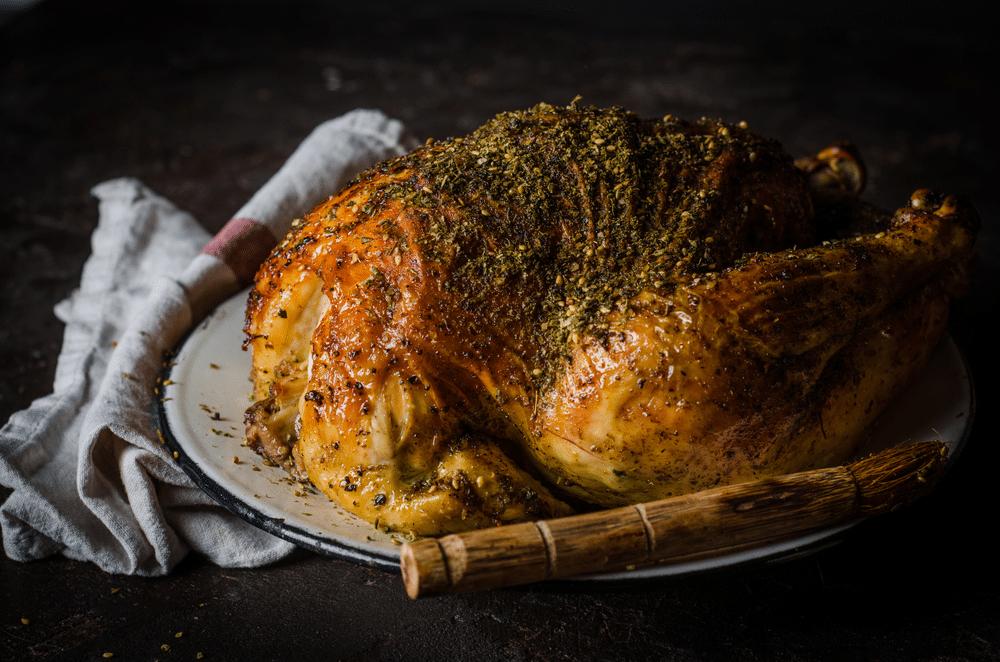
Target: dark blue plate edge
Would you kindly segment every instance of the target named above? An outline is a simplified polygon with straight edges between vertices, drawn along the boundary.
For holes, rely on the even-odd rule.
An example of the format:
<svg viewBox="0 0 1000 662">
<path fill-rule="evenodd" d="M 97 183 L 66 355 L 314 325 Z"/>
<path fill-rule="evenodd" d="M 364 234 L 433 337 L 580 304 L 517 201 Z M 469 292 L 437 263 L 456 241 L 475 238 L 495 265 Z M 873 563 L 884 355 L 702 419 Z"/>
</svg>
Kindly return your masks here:
<svg viewBox="0 0 1000 662">
<path fill-rule="evenodd" d="M 373 551 L 362 552 L 310 533 L 287 523 L 283 519 L 268 517 L 237 497 L 202 471 L 198 464 L 186 454 L 173 433 L 160 396 L 154 396 L 154 415 L 167 447 L 177 455 L 175 461 L 194 483 L 218 503 L 248 523 L 277 537 L 324 556 L 401 575 L 399 558 L 386 556 Z M 761 557 L 723 566 L 712 566 L 680 575 L 665 575 L 661 577 L 645 577 L 632 580 L 623 577 L 619 579 L 599 580 L 599 575 L 544 581 L 534 586 L 565 589 L 571 584 L 577 584 L 578 588 L 604 586 L 613 589 L 639 580 L 656 582 L 752 566 L 778 564 L 813 554 L 838 544 L 857 527 L 852 526 L 829 537 L 767 557 Z M 945 338 L 959 355 L 970 390 L 969 412 L 962 433 L 954 445 L 946 463 L 946 471 L 951 469 L 971 435 L 977 404 L 974 383 L 966 356 L 956 342 L 949 335 Z M 166 360 L 160 374 L 161 382 L 168 380 L 174 363 Z M 176 345 L 182 348 L 189 335 Z M 854 524 L 862 523 L 866 520 L 857 520 Z"/>
</svg>

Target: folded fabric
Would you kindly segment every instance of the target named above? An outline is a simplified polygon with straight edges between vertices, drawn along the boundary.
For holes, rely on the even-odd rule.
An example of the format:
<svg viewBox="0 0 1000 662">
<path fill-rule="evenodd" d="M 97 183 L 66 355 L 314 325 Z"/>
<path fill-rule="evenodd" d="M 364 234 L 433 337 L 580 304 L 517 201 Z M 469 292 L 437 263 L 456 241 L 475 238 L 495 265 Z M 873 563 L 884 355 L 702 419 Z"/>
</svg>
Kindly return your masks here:
<svg viewBox="0 0 1000 662">
<path fill-rule="evenodd" d="M 254 528 L 212 501 L 187 478 L 158 439 L 153 412 L 154 387 L 165 354 L 209 311 L 250 282 L 256 269 L 296 217 L 307 212 L 361 170 L 416 147 L 399 123 L 376 111 L 358 110 L 320 125 L 214 239 L 190 216 L 134 179 L 110 180 L 92 189 L 99 202 L 99 221 L 78 291 L 55 308 L 66 328 L 52 392 L 13 416 L 0 431 L 0 484 L 13 491 L 0 507 L 0 527 L 7 556 L 24 562 L 60 552 L 70 558 L 92 561 L 108 572 L 156 575 L 167 573 L 192 549 L 225 567 L 249 567 L 269 563 L 287 554 L 293 545 Z"/>
</svg>

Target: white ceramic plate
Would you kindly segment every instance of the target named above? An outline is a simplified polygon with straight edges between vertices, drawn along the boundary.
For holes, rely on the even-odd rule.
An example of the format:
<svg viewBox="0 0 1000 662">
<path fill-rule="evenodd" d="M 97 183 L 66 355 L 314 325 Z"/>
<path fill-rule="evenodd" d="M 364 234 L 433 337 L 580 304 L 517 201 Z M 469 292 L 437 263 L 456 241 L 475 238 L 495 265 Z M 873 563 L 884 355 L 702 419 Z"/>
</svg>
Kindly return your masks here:
<svg viewBox="0 0 1000 662">
<path fill-rule="evenodd" d="M 399 571 L 399 541 L 372 528 L 313 489 L 306 491 L 280 468 L 263 465 L 259 456 L 242 445 L 244 411 L 249 404 L 251 355 L 241 350 L 246 290 L 222 304 L 186 338 L 165 374 L 159 410 L 161 429 L 185 472 L 218 502 L 256 526 L 300 546 L 335 557 L 370 566 Z M 970 430 L 974 411 L 974 393 L 967 366 L 955 343 L 947 335 L 937 348 L 921 378 L 882 416 L 870 442 L 861 450 L 864 454 L 911 441 L 940 439 L 948 445 L 951 459 L 957 455 Z M 759 561 L 782 559 L 819 549 L 837 541 L 839 535 L 857 523 L 850 522 L 787 541 L 685 562 L 580 578 L 589 581 L 625 581 L 674 576 Z"/>
</svg>

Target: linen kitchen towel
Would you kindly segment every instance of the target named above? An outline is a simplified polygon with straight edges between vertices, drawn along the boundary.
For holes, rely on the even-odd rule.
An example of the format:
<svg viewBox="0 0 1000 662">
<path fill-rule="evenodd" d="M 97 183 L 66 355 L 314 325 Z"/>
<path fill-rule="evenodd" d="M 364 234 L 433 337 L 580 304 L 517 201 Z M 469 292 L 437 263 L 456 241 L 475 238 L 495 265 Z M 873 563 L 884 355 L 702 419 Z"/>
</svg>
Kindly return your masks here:
<svg viewBox="0 0 1000 662">
<path fill-rule="evenodd" d="M 104 182 L 92 190 L 99 203 L 99 220 L 78 291 L 55 308 L 66 327 L 52 393 L 12 416 L 0 432 L 0 482 L 10 493 L 0 508 L 0 527 L 7 556 L 23 562 L 59 553 L 74 559 L 92 561 L 108 572 L 147 575 L 166 574 L 192 549 L 225 567 L 249 567 L 269 563 L 291 552 L 292 545 L 252 526 L 218 505 L 187 478 L 158 437 L 153 409 L 154 388 L 165 356 L 202 317 L 251 281 L 257 268 L 296 218 L 345 185 L 356 173 L 384 159 L 402 155 L 416 146 L 400 123 L 376 111 L 357 110 L 318 126 L 282 167 L 213 239 L 192 217 L 132 178 Z"/>
</svg>

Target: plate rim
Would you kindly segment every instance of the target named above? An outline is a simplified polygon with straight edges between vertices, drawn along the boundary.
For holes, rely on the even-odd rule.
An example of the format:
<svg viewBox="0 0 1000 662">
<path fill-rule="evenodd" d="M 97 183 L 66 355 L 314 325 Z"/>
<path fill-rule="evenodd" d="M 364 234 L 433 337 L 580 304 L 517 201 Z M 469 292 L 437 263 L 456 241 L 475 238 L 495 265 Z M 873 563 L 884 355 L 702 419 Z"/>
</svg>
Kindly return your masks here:
<svg viewBox="0 0 1000 662">
<path fill-rule="evenodd" d="M 308 531 L 281 518 L 274 518 L 253 507 L 205 472 L 187 452 L 174 433 L 172 424 L 163 405 L 163 399 L 157 396 L 155 410 L 157 423 L 164 437 L 165 444 L 175 455 L 174 460 L 191 480 L 203 491 L 219 504 L 248 523 L 270 534 L 316 553 L 365 566 L 399 570 L 399 557 L 386 555 L 378 550 L 362 552 L 343 544 Z M 161 371 L 161 377 L 165 380 L 169 379 L 171 365 Z"/>
<path fill-rule="evenodd" d="M 188 453 L 176 434 L 165 404 L 168 399 L 160 393 L 153 398 L 154 419 L 174 460 L 196 486 L 229 511 L 255 527 L 288 542 L 327 557 L 397 574 L 401 573 L 399 554 L 374 548 L 360 549 L 303 528 L 282 518 L 272 517 L 241 498 L 206 472 Z M 783 540 L 768 542 L 737 551 L 702 557 L 689 561 L 655 564 L 635 569 L 586 575 L 544 582 L 562 584 L 578 582 L 584 586 L 615 585 L 660 580 L 739 568 L 759 564 L 775 564 L 809 555 L 839 544 L 848 533 L 869 518 L 856 518 Z M 946 466 L 947 472 L 961 453 L 971 433 L 977 407 L 975 388 L 967 357 L 950 334 L 946 330 L 939 342 L 957 355 L 964 377 L 968 381 L 969 396 L 963 429 L 951 443 Z M 209 322 L 222 306 L 233 299 L 245 300 L 247 288 L 228 298 L 186 332 L 173 349 L 171 357 L 179 355 L 193 336 Z M 160 371 L 158 384 L 168 383 L 178 363 L 171 359 L 164 362 Z"/>
</svg>

